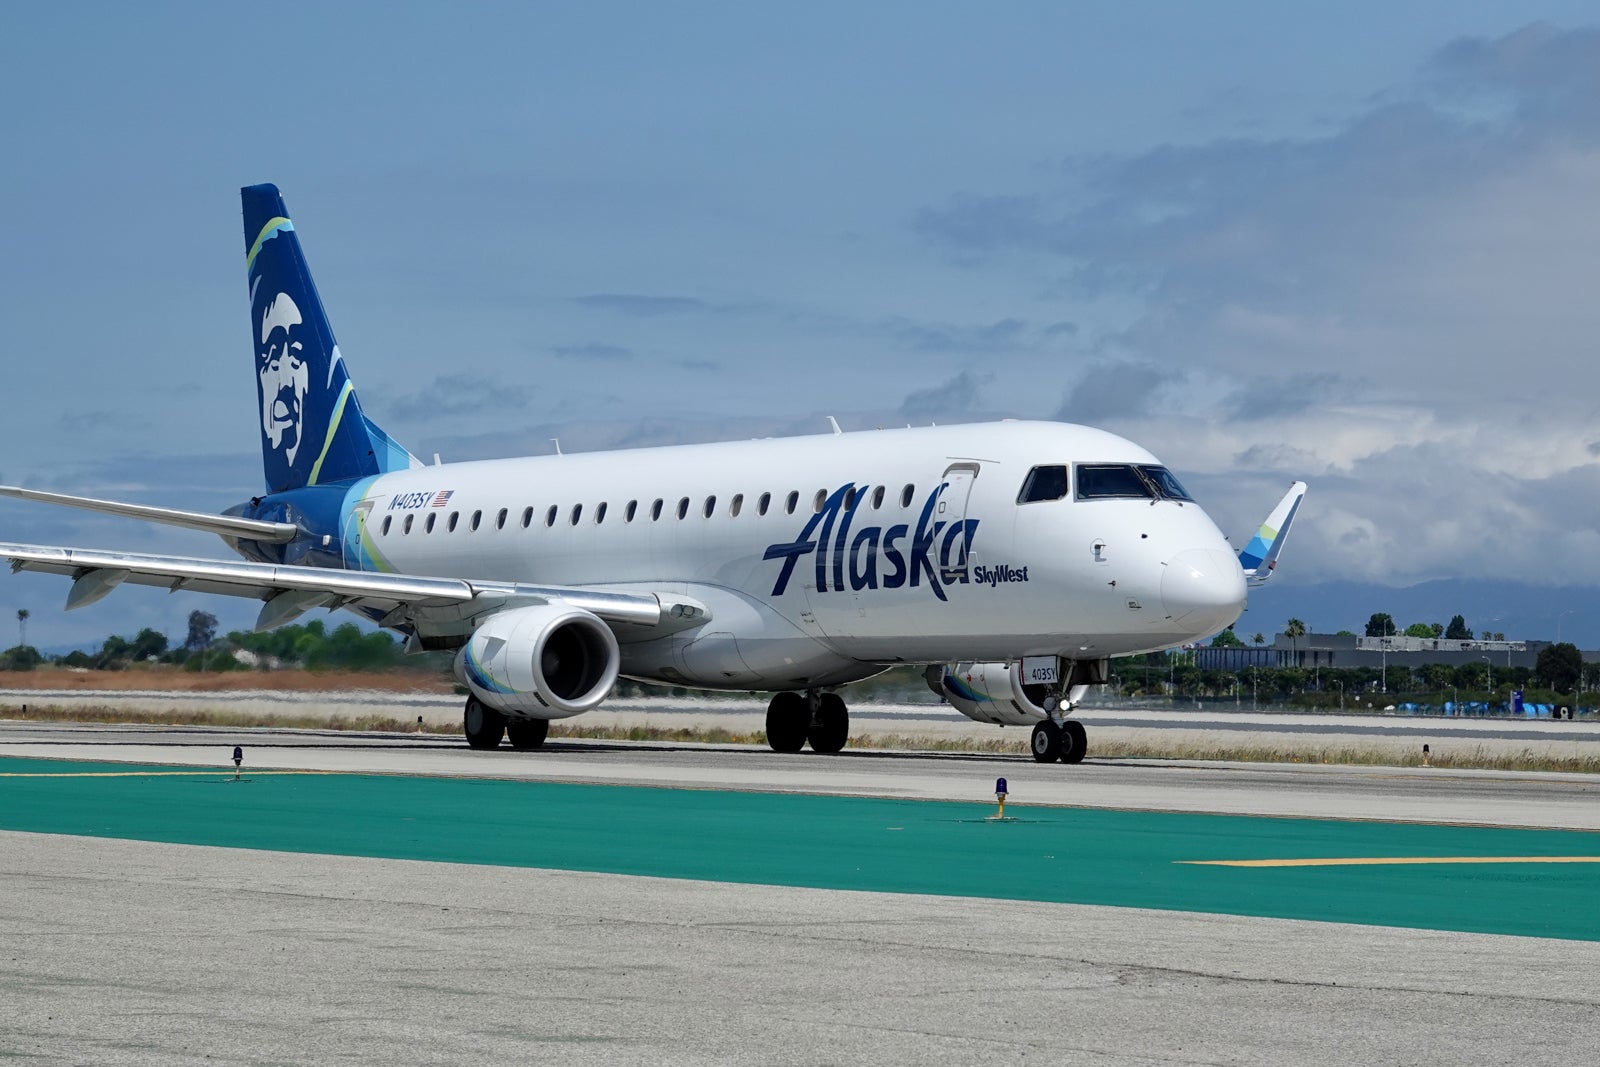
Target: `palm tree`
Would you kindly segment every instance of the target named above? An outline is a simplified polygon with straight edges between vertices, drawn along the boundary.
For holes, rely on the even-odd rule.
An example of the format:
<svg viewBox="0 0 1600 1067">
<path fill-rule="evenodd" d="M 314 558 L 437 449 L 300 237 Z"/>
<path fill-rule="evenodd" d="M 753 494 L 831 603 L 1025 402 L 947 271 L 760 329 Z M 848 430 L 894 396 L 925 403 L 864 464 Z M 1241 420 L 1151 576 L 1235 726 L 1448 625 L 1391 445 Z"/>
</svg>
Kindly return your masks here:
<svg viewBox="0 0 1600 1067">
<path fill-rule="evenodd" d="M 26 625 L 31 613 L 28 609 L 19 609 L 17 612 L 17 618 L 19 625 L 19 646 L 26 646 Z"/>
<path fill-rule="evenodd" d="M 1252 642 L 1255 646 L 1259 647 L 1265 644 L 1265 638 L 1263 634 L 1257 631 L 1252 637 Z"/>
<path fill-rule="evenodd" d="M 1307 630 L 1306 625 L 1303 621 L 1296 618 L 1291 618 L 1286 621 L 1285 635 L 1291 638 L 1292 660 L 1299 667 L 1296 642 L 1299 637 L 1306 635 Z"/>
</svg>

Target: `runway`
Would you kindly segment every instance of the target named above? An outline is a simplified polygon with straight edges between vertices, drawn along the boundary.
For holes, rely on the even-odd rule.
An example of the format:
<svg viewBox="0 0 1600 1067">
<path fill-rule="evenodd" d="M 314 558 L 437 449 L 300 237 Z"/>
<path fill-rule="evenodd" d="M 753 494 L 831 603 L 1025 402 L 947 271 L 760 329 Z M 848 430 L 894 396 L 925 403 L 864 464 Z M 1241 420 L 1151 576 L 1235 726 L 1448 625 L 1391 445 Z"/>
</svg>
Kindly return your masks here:
<svg viewBox="0 0 1600 1067">
<path fill-rule="evenodd" d="M 738 748 L 555 742 L 539 753 L 472 753 L 456 738 L 299 732 L 45 726 L 0 724 L 0 843 L 6 922 L 17 930 L 0 1051 L 58 1062 L 129 1062 L 549 1059 L 566 1063 L 923 1062 L 938 1056 L 991 1064 L 1067 1058 L 1099 1063 L 1501 1063 L 1538 1053 L 1552 1062 L 1592 1063 L 1600 925 L 1589 906 L 1600 886 L 1594 788 L 1581 776 L 1400 772 L 1315 766 L 1255 768 L 1107 761 L 1041 767 L 1027 760 L 878 753 L 790 757 Z M 1008 823 L 988 822 L 999 775 L 1012 789 Z M 245 782 L 229 782 L 234 741 L 246 746 Z M 1261 859 L 1285 866 L 1212 866 Z"/>
</svg>

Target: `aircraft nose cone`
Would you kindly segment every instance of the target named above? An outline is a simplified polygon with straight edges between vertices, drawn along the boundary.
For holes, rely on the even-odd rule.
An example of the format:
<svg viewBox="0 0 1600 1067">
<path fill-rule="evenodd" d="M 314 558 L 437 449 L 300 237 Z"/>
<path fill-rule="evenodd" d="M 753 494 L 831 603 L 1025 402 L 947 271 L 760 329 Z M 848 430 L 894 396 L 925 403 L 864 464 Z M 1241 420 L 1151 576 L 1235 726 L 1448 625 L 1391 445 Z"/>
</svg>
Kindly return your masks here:
<svg viewBox="0 0 1600 1067">
<path fill-rule="evenodd" d="M 1242 570 L 1236 558 L 1229 552 L 1205 549 L 1190 549 L 1178 553 L 1169 561 L 1162 578 L 1161 593 L 1167 616 L 1199 635 L 1220 630 L 1235 622 L 1242 612 L 1246 601 L 1246 586 Z"/>
</svg>

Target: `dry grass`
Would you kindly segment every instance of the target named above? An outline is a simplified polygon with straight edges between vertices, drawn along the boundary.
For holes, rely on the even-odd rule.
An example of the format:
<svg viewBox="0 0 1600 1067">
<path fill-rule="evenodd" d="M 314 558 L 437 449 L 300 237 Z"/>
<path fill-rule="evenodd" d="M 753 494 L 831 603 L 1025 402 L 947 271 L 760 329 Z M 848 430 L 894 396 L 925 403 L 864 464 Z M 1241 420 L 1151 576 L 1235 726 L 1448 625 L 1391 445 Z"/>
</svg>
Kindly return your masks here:
<svg viewBox="0 0 1600 1067">
<path fill-rule="evenodd" d="M 361 691 L 451 693 L 454 681 L 436 672 L 403 670 L 384 672 L 320 671 L 293 669 L 216 672 L 187 671 L 170 665 L 140 664 L 123 671 L 94 671 L 52 667 L 0 674 L 0 688 L 15 690 L 76 690 L 88 692 L 142 690 L 168 692 L 232 692 L 267 689 L 300 692 L 336 692 Z"/>
<path fill-rule="evenodd" d="M 0 705 L 0 717 L 20 721 L 293 729 L 418 733 L 416 721 L 376 715 L 347 717 L 263 715 L 220 711 L 134 711 L 113 707 L 67 707 L 30 705 L 25 716 L 18 705 Z M 1303 747 L 1172 742 L 1155 738 L 1091 743 L 1090 754 L 1093 758 L 1396 767 L 1421 767 L 1420 752 L 1377 746 L 1345 746 Z M 1600 774 L 1600 756 L 1559 756 L 1533 750 L 1492 750 L 1483 746 L 1455 746 L 1432 757 L 1431 766 L 1441 769 L 1484 769 L 1514 771 L 1550 771 Z M 550 737 L 574 739 L 765 745 L 764 731 L 742 733 L 719 728 L 590 725 L 580 721 L 552 724 Z M 1025 755 L 1029 750 L 1025 740 L 875 734 L 851 737 L 850 748 L 957 753 Z M 422 733 L 460 735 L 461 726 L 429 724 Z"/>
<path fill-rule="evenodd" d="M 28 705 L 25 715 L 20 705 L 0 705 L 0 718 L 31 722 L 50 722 L 139 725 L 195 726 L 234 728 L 269 728 L 344 731 L 417 732 L 416 721 L 377 715 L 343 716 L 295 715 L 260 715 L 199 709 L 142 711 L 105 706 L 93 707 L 71 707 Z M 430 732 L 459 733 L 461 728 L 431 728 Z"/>
</svg>

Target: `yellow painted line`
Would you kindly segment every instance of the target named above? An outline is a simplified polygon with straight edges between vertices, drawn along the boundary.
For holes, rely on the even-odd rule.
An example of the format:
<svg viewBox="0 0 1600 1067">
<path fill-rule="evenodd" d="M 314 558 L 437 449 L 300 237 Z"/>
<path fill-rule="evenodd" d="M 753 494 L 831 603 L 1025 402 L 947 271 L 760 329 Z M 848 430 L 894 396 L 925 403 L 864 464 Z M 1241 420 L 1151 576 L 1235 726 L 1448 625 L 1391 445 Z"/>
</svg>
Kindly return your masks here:
<svg viewBox="0 0 1600 1067">
<path fill-rule="evenodd" d="M 1537 856 L 1509 857 L 1467 856 L 1463 857 L 1390 857 L 1267 859 L 1243 860 L 1174 861 L 1181 864 L 1252 868 L 1352 866 L 1459 864 L 1527 864 L 1550 863 L 1600 863 L 1600 856 Z"/>
<path fill-rule="evenodd" d="M 211 769 L 197 768 L 189 771 L 138 771 L 116 772 L 0 772 L 0 778 L 100 778 L 178 776 L 191 777 L 200 776 L 227 775 L 224 768 Z M 322 770 L 254 770 L 246 773 L 254 776 L 275 775 L 324 775 L 342 773 Z"/>
</svg>

